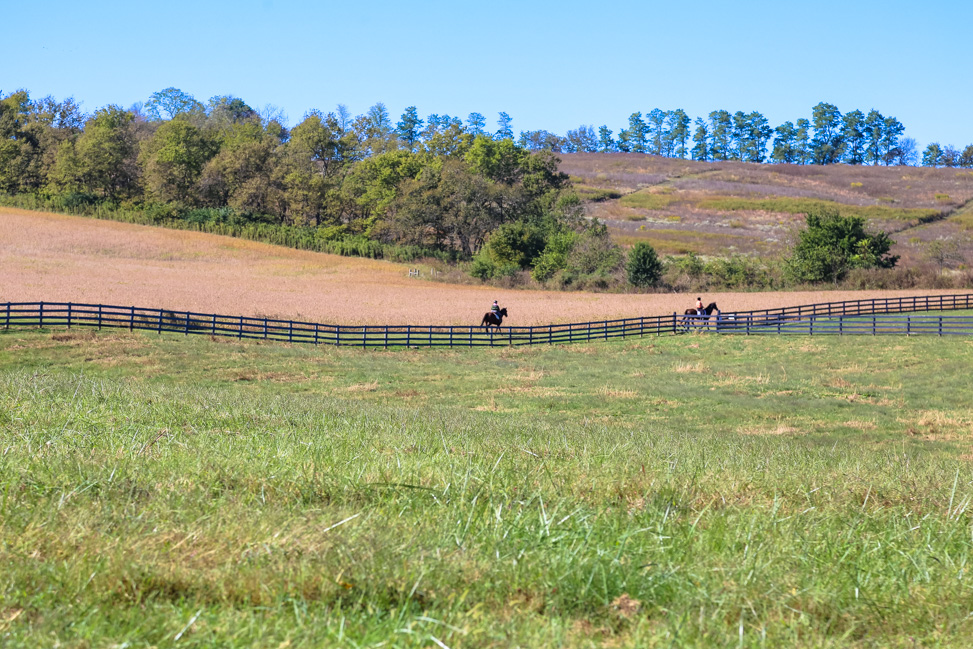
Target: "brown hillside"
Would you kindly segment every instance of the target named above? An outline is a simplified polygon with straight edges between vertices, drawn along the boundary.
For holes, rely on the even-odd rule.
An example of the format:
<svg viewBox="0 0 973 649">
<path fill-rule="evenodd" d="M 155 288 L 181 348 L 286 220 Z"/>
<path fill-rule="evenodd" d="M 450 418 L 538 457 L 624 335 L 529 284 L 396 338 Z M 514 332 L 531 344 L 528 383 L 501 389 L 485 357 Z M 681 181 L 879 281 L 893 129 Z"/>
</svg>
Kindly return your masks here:
<svg viewBox="0 0 973 649">
<path fill-rule="evenodd" d="M 622 244 L 647 239 L 663 254 L 697 253 L 705 255 L 750 254 L 773 255 L 783 252 L 802 223 L 808 205 L 832 206 L 867 218 L 872 228 L 890 233 L 897 242 L 894 253 L 902 255 L 903 263 L 913 263 L 919 256 L 921 243 L 938 237 L 958 240 L 968 259 L 973 260 L 973 215 L 969 214 L 973 195 L 973 171 L 965 169 L 941 169 L 906 167 L 768 165 L 737 162 L 699 162 L 636 154 L 587 154 L 564 154 L 561 169 L 570 175 L 583 196 L 589 197 L 588 214 L 604 221 Z"/>
<path fill-rule="evenodd" d="M 456 286 L 410 278 L 405 265 L 295 250 L 212 235 L 67 216 L 0 208 L 0 301 L 67 301 L 144 306 L 243 315 L 266 315 L 340 324 L 467 324 L 477 322 L 494 298 L 509 308 L 512 326 L 665 314 L 691 307 L 696 295 L 627 295 L 507 290 L 474 286 Z M 704 301 L 717 301 L 723 310 L 740 310 L 879 296 L 924 294 L 929 291 L 899 291 L 887 293 L 809 292 L 704 295 Z"/>
</svg>

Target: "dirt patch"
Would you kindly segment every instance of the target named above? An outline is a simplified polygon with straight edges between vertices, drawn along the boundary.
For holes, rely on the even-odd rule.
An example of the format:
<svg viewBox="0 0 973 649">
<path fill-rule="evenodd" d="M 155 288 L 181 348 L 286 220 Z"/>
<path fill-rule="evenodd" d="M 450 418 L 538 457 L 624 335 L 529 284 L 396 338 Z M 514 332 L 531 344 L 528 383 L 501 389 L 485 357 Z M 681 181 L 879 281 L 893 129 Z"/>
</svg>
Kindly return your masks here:
<svg viewBox="0 0 973 649">
<path fill-rule="evenodd" d="M 529 291 L 443 284 L 409 277 L 407 265 L 288 249 L 226 237 L 68 216 L 0 208 L 0 301 L 80 302 L 153 307 L 232 315 L 279 317 L 320 323 L 361 324 L 469 325 L 478 323 L 494 298 L 509 308 L 512 327 L 681 313 L 694 303 L 696 294 L 623 294 Z M 704 296 L 704 302 L 717 301 L 724 311 L 749 310 L 854 299 L 925 295 L 929 290 L 851 292 L 717 293 Z"/>
</svg>

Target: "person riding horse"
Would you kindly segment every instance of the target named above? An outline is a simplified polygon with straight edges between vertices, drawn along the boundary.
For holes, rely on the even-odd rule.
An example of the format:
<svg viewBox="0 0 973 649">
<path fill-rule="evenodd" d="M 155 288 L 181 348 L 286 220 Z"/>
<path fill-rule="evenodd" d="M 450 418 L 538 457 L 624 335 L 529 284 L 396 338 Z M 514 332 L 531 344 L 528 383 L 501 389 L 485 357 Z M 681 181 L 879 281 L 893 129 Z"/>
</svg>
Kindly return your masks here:
<svg viewBox="0 0 973 649">
<path fill-rule="evenodd" d="M 705 311 L 704 306 L 701 300 L 701 297 L 697 297 L 697 299 L 695 307 L 697 312 L 696 315 L 701 316 L 706 315 Z"/>
</svg>

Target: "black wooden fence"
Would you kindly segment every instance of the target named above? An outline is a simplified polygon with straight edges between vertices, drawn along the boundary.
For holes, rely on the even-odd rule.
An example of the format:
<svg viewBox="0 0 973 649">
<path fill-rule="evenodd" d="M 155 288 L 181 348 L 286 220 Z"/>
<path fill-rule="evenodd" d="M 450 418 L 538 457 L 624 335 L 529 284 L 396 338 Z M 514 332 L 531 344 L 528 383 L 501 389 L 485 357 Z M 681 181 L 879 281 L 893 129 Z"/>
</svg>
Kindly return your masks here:
<svg viewBox="0 0 973 649">
<path fill-rule="evenodd" d="M 715 314 L 709 318 L 689 317 L 677 314 L 576 323 L 520 327 L 503 327 L 499 330 L 486 330 L 477 326 L 375 325 L 361 326 L 336 325 L 268 318 L 235 316 L 112 305 L 44 302 L 0 302 L 0 320 L 4 327 L 47 326 L 114 328 L 280 341 L 285 342 L 364 347 L 458 347 L 528 345 L 594 341 L 625 337 L 703 331 L 733 334 L 799 333 L 804 334 L 973 334 L 973 316 L 893 316 L 889 314 L 973 309 L 973 294 L 844 301 L 756 311 Z"/>
</svg>

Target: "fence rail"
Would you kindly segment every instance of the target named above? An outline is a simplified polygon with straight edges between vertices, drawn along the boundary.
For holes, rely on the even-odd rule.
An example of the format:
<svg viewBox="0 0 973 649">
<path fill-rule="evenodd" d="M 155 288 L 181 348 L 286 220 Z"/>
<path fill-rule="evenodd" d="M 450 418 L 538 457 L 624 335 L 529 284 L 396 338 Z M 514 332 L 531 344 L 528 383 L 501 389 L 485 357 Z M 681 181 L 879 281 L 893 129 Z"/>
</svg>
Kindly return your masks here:
<svg viewBox="0 0 973 649">
<path fill-rule="evenodd" d="M 895 316 L 891 314 L 973 309 L 973 294 L 847 301 L 753 311 L 716 314 L 708 318 L 675 314 L 590 322 L 521 327 L 507 327 L 489 331 L 477 326 L 375 325 L 349 326 L 266 318 L 222 315 L 130 306 L 51 302 L 0 302 L 0 320 L 4 327 L 47 326 L 114 328 L 278 341 L 282 342 L 362 347 L 461 347 L 527 345 L 584 342 L 636 336 L 671 334 L 700 331 L 734 334 L 892 334 L 973 334 L 973 316 Z"/>
</svg>

